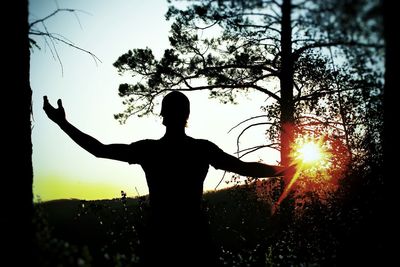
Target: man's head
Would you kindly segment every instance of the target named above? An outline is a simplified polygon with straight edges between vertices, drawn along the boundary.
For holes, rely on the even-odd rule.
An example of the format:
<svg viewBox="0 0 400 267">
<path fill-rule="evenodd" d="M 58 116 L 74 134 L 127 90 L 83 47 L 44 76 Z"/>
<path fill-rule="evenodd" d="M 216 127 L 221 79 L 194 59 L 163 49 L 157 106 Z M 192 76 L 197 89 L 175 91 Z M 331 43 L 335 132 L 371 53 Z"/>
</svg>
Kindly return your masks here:
<svg viewBox="0 0 400 267">
<path fill-rule="evenodd" d="M 163 124 L 166 126 L 182 126 L 182 127 L 186 126 L 186 123 L 189 116 L 190 110 L 190 103 L 188 98 L 182 93 L 178 91 L 172 91 L 164 97 L 163 102 L 162 100 L 161 114 L 160 114 L 163 118 Z"/>
</svg>

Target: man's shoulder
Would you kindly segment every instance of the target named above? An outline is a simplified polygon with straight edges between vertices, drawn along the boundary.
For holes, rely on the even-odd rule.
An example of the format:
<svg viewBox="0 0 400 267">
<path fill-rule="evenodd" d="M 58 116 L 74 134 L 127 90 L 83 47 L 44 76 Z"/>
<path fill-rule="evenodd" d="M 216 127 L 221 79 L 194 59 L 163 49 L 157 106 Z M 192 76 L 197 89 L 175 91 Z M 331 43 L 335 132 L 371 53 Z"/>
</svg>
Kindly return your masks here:
<svg viewBox="0 0 400 267">
<path fill-rule="evenodd" d="M 189 140 L 194 143 L 206 145 L 204 144 L 213 144 L 213 145 L 215 144 L 210 141 L 205 139 L 201 139 L 195 138 L 188 136 Z"/>
<path fill-rule="evenodd" d="M 214 143 L 211 141 L 204 139 L 198 139 L 190 137 L 189 137 L 192 143 L 193 143 L 202 147 L 206 149 L 214 149 L 219 147 Z"/>
<path fill-rule="evenodd" d="M 160 140 L 150 139 L 144 139 L 136 141 L 135 141 L 131 143 L 130 142 L 130 146 L 142 146 L 151 145 L 156 143 Z"/>
</svg>

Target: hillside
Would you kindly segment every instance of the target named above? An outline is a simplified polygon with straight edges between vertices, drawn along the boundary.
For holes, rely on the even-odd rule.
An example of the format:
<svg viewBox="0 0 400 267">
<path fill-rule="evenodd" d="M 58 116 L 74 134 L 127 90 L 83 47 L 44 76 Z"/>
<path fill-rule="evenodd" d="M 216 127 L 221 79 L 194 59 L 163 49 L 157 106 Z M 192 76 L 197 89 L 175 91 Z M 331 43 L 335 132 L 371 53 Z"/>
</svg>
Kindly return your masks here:
<svg viewBox="0 0 400 267">
<path fill-rule="evenodd" d="M 370 258 L 382 246 L 380 237 L 371 235 L 377 229 L 372 229 L 374 221 L 369 222 L 373 215 L 369 210 L 361 211 L 358 202 L 342 202 L 335 200 L 323 204 L 315 200 L 301 207 L 301 214 L 292 198 L 288 197 L 282 204 L 279 212 L 272 216 L 269 202 L 258 197 L 255 183 L 243 186 L 205 193 L 203 202 L 211 233 L 215 243 L 220 249 L 221 263 L 225 266 L 250 266 L 254 267 L 277 266 L 341 266 L 362 261 L 368 264 L 369 258 L 360 258 L 367 250 Z M 140 249 L 148 214 L 147 196 L 132 198 L 121 197 L 110 200 L 84 201 L 75 199 L 50 201 L 36 204 L 35 226 L 37 235 L 36 246 L 37 266 L 138 266 L 138 260 L 141 254 Z"/>
<path fill-rule="evenodd" d="M 39 260 L 50 265 L 57 263 L 62 263 L 67 267 L 68 262 L 72 265 L 80 259 L 81 266 L 112 266 L 119 261 L 123 262 L 124 266 L 134 266 L 136 259 L 131 257 L 137 247 L 147 214 L 147 196 L 136 198 L 128 198 L 124 197 L 108 200 L 85 201 L 74 199 L 43 202 L 36 205 L 39 241 L 45 243 L 50 241 L 55 244 L 43 246 Z M 204 207 L 210 223 L 211 231 L 216 243 L 229 253 L 236 251 L 252 250 L 270 234 L 266 226 L 271 224 L 269 214 L 269 206 L 263 202 L 257 202 L 255 198 L 254 189 L 250 186 L 239 187 L 204 193 Z"/>
</svg>

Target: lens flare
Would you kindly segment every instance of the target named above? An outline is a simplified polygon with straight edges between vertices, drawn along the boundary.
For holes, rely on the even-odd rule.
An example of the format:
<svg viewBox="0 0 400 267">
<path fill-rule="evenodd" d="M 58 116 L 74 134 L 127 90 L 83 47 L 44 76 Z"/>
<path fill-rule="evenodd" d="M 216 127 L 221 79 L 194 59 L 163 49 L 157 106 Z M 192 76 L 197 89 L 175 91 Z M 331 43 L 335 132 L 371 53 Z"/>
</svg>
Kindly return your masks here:
<svg viewBox="0 0 400 267">
<path fill-rule="evenodd" d="M 295 164 L 300 168 L 302 172 L 310 178 L 312 178 L 325 171 L 331 167 L 330 161 L 332 160 L 332 154 L 329 152 L 328 143 L 324 142 L 325 138 L 322 136 L 317 139 L 309 136 L 298 136 L 292 146 L 290 157 L 293 164 Z"/>
<path fill-rule="evenodd" d="M 291 163 L 297 167 L 292 177 L 285 177 L 285 186 L 282 193 L 273 208 L 273 212 L 287 196 L 290 192 L 294 191 L 294 196 L 299 196 L 303 200 L 307 192 L 311 192 L 315 195 L 322 199 L 337 189 L 339 179 L 341 179 L 349 161 L 349 152 L 340 139 L 321 134 L 307 135 L 298 132 L 295 136 L 294 142 L 292 143 L 290 155 Z"/>
<path fill-rule="evenodd" d="M 311 163 L 316 162 L 322 158 L 322 152 L 319 146 L 313 142 L 310 142 L 305 144 L 300 148 L 298 149 L 299 157 L 300 160 L 305 163 Z"/>
</svg>

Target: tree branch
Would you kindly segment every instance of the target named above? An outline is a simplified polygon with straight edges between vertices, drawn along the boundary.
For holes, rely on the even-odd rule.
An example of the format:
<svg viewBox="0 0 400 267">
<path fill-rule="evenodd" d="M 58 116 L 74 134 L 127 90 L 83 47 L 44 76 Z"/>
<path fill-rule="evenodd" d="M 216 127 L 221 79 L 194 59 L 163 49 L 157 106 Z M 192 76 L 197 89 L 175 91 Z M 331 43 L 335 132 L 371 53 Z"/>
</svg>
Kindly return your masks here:
<svg viewBox="0 0 400 267">
<path fill-rule="evenodd" d="M 77 46 L 70 42 L 62 39 L 58 37 L 51 33 L 47 32 L 34 31 L 30 31 L 29 34 L 34 35 L 41 36 L 45 36 L 53 40 L 56 40 L 74 48 L 81 51 L 86 53 L 90 55 L 94 60 L 97 66 L 97 61 L 102 62 L 96 55 L 89 51 L 78 46 Z"/>
<path fill-rule="evenodd" d="M 221 70 L 234 68 L 235 69 L 255 69 L 259 68 L 270 72 L 275 75 L 278 76 L 278 71 L 272 68 L 268 67 L 264 64 L 245 65 L 231 64 L 226 64 L 226 65 L 211 67 L 206 67 L 201 71 L 216 70 Z"/>
<path fill-rule="evenodd" d="M 266 89 L 254 84 L 249 84 L 247 87 L 255 89 L 268 95 L 276 100 L 280 102 L 281 98 L 274 93 Z"/>
<path fill-rule="evenodd" d="M 241 158 L 260 149 L 265 148 L 270 148 L 274 149 L 278 151 L 281 151 L 275 146 L 279 146 L 279 143 L 272 143 L 268 145 L 261 145 L 248 148 L 242 150 L 235 153 L 236 154 L 243 153 L 241 152 L 248 151 L 237 158 Z"/>
<path fill-rule="evenodd" d="M 41 19 L 36 20 L 29 24 L 29 29 L 30 29 L 36 24 L 41 23 L 54 16 L 58 13 L 61 12 L 76 12 L 76 10 L 74 9 L 62 9 L 58 8 L 47 16 Z"/>
<path fill-rule="evenodd" d="M 259 116 L 254 116 L 245 120 L 244 120 L 240 122 L 229 130 L 228 133 L 229 133 L 236 128 L 244 123 L 249 121 L 255 119 L 263 117 L 269 117 L 266 115 L 257 115 Z"/>
<path fill-rule="evenodd" d="M 319 118 L 312 116 L 307 116 L 305 115 L 297 118 L 300 120 L 304 119 L 308 120 L 312 120 L 316 121 L 320 124 L 327 125 L 327 124 L 332 125 L 342 125 L 343 127 L 344 123 L 343 122 L 335 121 L 325 120 L 325 121 Z M 353 123 L 346 123 L 346 125 L 356 126 L 357 125 L 363 125 L 363 123 L 359 122 L 360 123 L 355 122 Z M 305 124 L 300 124 L 303 125 L 307 125 Z M 339 128 L 338 128 L 336 129 L 341 129 Z M 343 129 L 342 129 L 340 130 L 345 130 Z M 309 123 L 308 121 L 307 123 Z M 313 125 L 315 125 L 314 123 Z"/>
<path fill-rule="evenodd" d="M 234 89 L 239 88 L 252 88 L 268 95 L 278 101 L 280 101 L 280 97 L 272 92 L 253 83 L 247 83 L 225 84 L 218 84 L 203 86 L 196 86 L 194 87 L 189 84 L 188 80 L 193 79 L 199 78 L 199 74 L 193 75 L 195 76 L 186 77 L 181 73 L 175 72 L 175 76 L 176 75 L 182 78 L 176 85 L 178 86 L 182 81 L 186 85 L 187 89 L 181 88 L 178 89 L 183 91 L 206 90 L 210 90 L 218 88 L 230 88 Z M 222 70 L 226 68 L 250 68 L 250 66 L 245 66 L 235 65 L 224 65 L 226 66 L 211 67 L 207 67 L 203 69 L 200 73 L 204 72 L 204 70 Z M 278 76 L 270 74 L 266 76 Z M 252 69 L 257 66 L 251 66 Z M 262 65 L 260 65 L 262 69 Z M 270 70 L 270 68 L 267 69 Z"/>
<path fill-rule="evenodd" d="M 265 13 L 249 12 L 248 13 L 244 12 L 239 14 L 228 16 L 226 16 L 226 18 L 230 18 L 242 16 L 261 16 L 270 18 L 274 21 L 278 23 L 280 20 L 280 16 L 279 14 L 275 14 L 276 16 L 269 14 Z"/>
<path fill-rule="evenodd" d="M 278 33 L 279 34 L 281 34 L 281 31 L 271 26 L 269 26 L 273 24 L 272 22 L 271 24 L 267 26 L 268 25 L 260 25 L 250 24 L 246 24 L 232 23 L 236 26 L 246 28 L 262 28 L 262 29 L 274 31 Z"/>
<path fill-rule="evenodd" d="M 348 89 L 335 90 L 329 91 L 319 91 L 306 95 L 303 96 L 297 99 L 297 101 L 308 100 L 312 100 L 312 99 L 320 97 L 326 95 L 335 94 L 341 92 L 357 90 L 361 90 L 364 88 L 352 88 Z"/>
<path fill-rule="evenodd" d="M 215 20 L 214 22 L 206 26 L 202 27 L 198 26 L 194 23 L 193 24 L 194 29 L 201 30 L 205 30 L 210 28 L 216 25 L 221 21 L 219 20 Z"/>
<path fill-rule="evenodd" d="M 300 55 L 304 52 L 310 49 L 318 48 L 322 48 L 326 47 L 327 48 L 335 46 L 357 46 L 364 47 L 377 48 L 381 48 L 385 47 L 383 45 L 375 44 L 369 44 L 352 41 L 335 41 L 331 42 L 319 42 L 312 44 L 306 45 L 300 48 L 299 48 L 293 52 L 294 60 L 297 60 Z"/>
<path fill-rule="evenodd" d="M 54 54 L 60 64 L 61 68 L 61 72 L 63 73 L 63 65 L 59 55 L 54 41 L 58 41 L 90 55 L 94 60 L 97 66 L 97 61 L 102 62 L 95 54 L 74 44 L 69 40 L 63 36 L 49 32 L 46 26 L 45 21 L 49 19 L 57 14 L 61 12 L 70 12 L 74 14 L 78 22 L 80 27 L 82 28 L 79 18 L 76 14 L 77 11 L 88 14 L 90 13 L 81 10 L 62 8 L 57 8 L 57 9 L 45 17 L 34 21 L 29 24 L 29 30 L 28 35 L 43 36 L 47 45 L 48 45 L 54 58 Z M 34 29 L 35 24 L 36 25 L 40 23 L 43 25 L 44 31 Z M 48 43 L 46 38 L 50 38 L 51 45 Z M 34 43 L 36 42 L 32 39 L 30 39 Z M 54 53 L 53 51 L 54 48 Z"/>
<path fill-rule="evenodd" d="M 45 39 L 47 44 L 48 44 L 51 52 L 54 58 L 54 54 L 55 55 L 60 65 L 61 69 L 61 73 L 63 76 L 63 65 L 57 50 L 55 45 L 54 43 L 54 39 L 50 38 L 51 47 L 47 42 L 47 40 Z M 48 33 L 49 33 L 47 28 L 45 24 L 43 22 L 43 26 L 47 34 Z M 30 31 L 27 33 L 30 34 Z M 53 54 L 53 50 L 54 48 L 54 52 Z M 52 46 L 53 48 L 53 49 L 51 48 Z"/>
<path fill-rule="evenodd" d="M 240 147 L 240 139 L 243 134 L 249 129 L 256 126 L 265 125 L 272 125 L 275 123 L 267 122 L 264 122 L 260 123 L 255 123 L 248 126 L 244 128 L 238 136 L 236 141 L 237 149 L 237 153 L 239 153 Z"/>
</svg>

